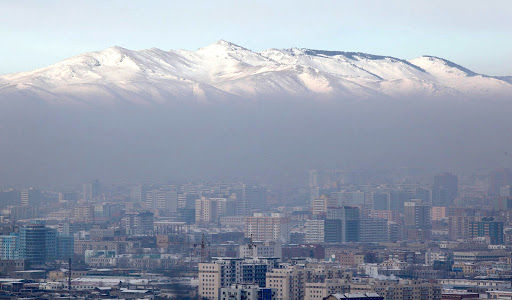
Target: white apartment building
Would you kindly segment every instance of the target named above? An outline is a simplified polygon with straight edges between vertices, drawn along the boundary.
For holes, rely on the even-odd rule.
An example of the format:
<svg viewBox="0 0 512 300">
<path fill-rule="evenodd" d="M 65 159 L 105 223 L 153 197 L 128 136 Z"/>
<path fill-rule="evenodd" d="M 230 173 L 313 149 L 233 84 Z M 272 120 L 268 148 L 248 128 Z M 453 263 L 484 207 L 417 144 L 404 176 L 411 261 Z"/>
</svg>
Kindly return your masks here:
<svg viewBox="0 0 512 300">
<path fill-rule="evenodd" d="M 307 220 L 305 224 L 306 231 L 305 242 L 309 244 L 319 243 L 323 243 L 325 239 L 325 220 Z"/>
<path fill-rule="evenodd" d="M 262 214 L 256 214 L 252 217 L 247 217 L 245 220 L 245 225 L 244 232 L 246 237 L 251 238 L 255 241 L 276 241 L 287 242 L 289 239 L 290 230 L 289 219 L 282 214 L 276 213 L 272 213 L 270 216 Z"/>
<path fill-rule="evenodd" d="M 266 242 L 253 242 L 249 244 L 239 246 L 239 257 L 242 258 L 282 258 L 282 243 L 279 241 L 268 241 Z"/>
</svg>

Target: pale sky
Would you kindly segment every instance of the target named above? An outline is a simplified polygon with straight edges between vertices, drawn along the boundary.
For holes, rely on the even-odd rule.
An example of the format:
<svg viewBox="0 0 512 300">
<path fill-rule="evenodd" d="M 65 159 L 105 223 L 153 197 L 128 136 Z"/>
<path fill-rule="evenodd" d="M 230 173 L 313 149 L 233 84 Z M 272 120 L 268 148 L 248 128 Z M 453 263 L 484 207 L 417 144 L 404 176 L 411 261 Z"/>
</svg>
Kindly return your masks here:
<svg viewBox="0 0 512 300">
<path fill-rule="evenodd" d="M 101 0 L 75 1 L 0 1 L 0 74 L 31 70 L 49 65 L 74 55 L 103 49 L 115 45 L 131 49 L 142 49 L 155 47 L 163 49 L 196 49 L 220 39 L 226 40 L 256 51 L 272 48 L 284 48 L 299 47 L 328 50 L 353 51 L 395 56 L 406 60 L 423 55 L 432 55 L 445 58 L 480 73 L 491 75 L 512 75 L 512 0 L 476 0 L 399 0 L 391 1 L 373 0 L 345 1 L 261 0 L 257 1 L 227 0 L 205 1 L 123 1 Z"/>
</svg>

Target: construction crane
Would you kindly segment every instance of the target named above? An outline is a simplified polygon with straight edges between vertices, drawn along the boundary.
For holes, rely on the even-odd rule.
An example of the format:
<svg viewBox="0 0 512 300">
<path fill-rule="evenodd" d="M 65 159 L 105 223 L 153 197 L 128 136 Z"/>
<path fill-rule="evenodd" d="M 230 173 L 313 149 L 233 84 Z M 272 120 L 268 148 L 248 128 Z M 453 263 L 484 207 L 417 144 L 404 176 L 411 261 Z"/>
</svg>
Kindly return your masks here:
<svg viewBox="0 0 512 300">
<path fill-rule="evenodd" d="M 201 263 L 203 263 L 209 260 L 210 253 L 209 252 L 210 248 L 210 244 L 207 239 L 204 233 L 202 234 L 201 243 L 196 243 L 193 245 L 195 250 L 196 247 L 200 247 L 201 261 Z"/>
<path fill-rule="evenodd" d="M 250 238 L 248 245 L 248 249 L 252 250 L 252 249 L 257 247 L 258 246 L 254 243 L 253 242 L 253 237 L 251 236 L 253 236 L 251 233 Z"/>
</svg>

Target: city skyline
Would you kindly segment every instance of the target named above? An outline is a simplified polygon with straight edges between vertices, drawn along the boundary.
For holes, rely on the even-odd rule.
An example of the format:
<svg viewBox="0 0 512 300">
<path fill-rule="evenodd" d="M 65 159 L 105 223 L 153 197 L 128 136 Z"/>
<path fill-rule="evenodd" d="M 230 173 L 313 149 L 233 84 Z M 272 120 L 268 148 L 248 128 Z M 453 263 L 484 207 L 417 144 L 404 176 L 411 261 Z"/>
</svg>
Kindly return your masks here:
<svg viewBox="0 0 512 300">
<path fill-rule="evenodd" d="M 403 0 L 321 1 L 174 1 L 99 1 L 0 1 L 0 263 L 0 299 L 274 300 L 451 300 L 512 299 L 512 30 L 512 1 L 409 1 Z"/>
</svg>

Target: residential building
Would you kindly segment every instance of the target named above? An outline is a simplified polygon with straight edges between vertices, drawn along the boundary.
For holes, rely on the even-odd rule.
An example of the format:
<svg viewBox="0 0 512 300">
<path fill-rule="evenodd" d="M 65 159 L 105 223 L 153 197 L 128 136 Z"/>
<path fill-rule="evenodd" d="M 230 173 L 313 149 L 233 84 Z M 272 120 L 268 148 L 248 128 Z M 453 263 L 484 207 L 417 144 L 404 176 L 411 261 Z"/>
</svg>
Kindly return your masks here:
<svg viewBox="0 0 512 300">
<path fill-rule="evenodd" d="M 427 281 L 417 280 L 382 280 L 370 279 L 366 282 L 351 284 L 351 293 L 363 293 L 372 292 L 378 294 L 385 300 L 441 300 L 441 285 L 432 283 Z"/>
<path fill-rule="evenodd" d="M 501 244 L 504 242 L 503 237 L 503 222 L 499 221 L 495 221 L 493 217 L 483 217 L 478 221 L 474 221 L 470 222 L 469 227 L 469 238 L 486 237 L 490 237 L 490 243 L 494 245 Z"/>
<path fill-rule="evenodd" d="M 374 218 L 365 217 L 361 219 L 360 228 L 360 242 L 367 243 L 374 243 L 385 242 L 389 241 L 388 224 L 387 220 Z"/>
<path fill-rule="evenodd" d="M 266 274 L 266 287 L 275 290 L 275 297 L 274 299 L 278 300 L 299 299 L 303 299 L 305 295 L 305 273 L 304 268 L 297 266 L 286 266 L 288 267 L 274 269 Z"/>
<path fill-rule="evenodd" d="M 339 293 L 335 293 L 337 294 L 332 294 L 327 297 L 323 298 L 323 300 L 340 300 L 344 299 L 357 300 L 383 300 L 384 298 L 378 294 L 376 293 L 343 293 L 345 294 Z"/>
<path fill-rule="evenodd" d="M 19 237 L 19 252 L 20 258 L 26 259 L 29 264 L 34 265 L 40 265 L 55 260 L 57 257 L 57 231 L 47 227 L 42 223 L 33 223 L 20 228 Z"/>
<path fill-rule="evenodd" d="M 19 237 L 17 234 L 11 233 L 13 234 L 0 236 L 0 259 L 5 260 L 10 260 L 17 259 L 20 257 L 19 250 Z"/>
<path fill-rule="evenodd" d="M 341 242 L 359 242 L 360 238 L 360 215 L 358 207 L 344 206 L 339 207 L 329 207 L 327 214 L 327 219 L 332 219 L 341 220 L 342 224 L 341 225 L 342 230 L 341 231 L 342 236 L 341 237 Z"/>
<path fill-rule="evenodd" d="M 404 225 L 410 228 L 422 229 L 427 230 L 431 229 L 431 207 L 428 203 L 424 203 L 422 200 L 416 199 L 404 203 Z"/>
<path fill-rule="evenodd" d="M 505 187 L 508 185 L 512 185 L 512 170 L 507 168 L 499 168 L 501 169 L 496 169 L 490 172 L 489 177 L 489 189 L 488 191 L 490 196 L 499 196 L 501 187 Z"/>
<path fill-rule="evenodd" d="M 323 243 L 325 239 L 325 220 L 307 220 L 305 224 L 306 234 L 305 239 L 305 243 L 313 244 L 316 243 Z"/>
<path fill-rule="evenodd" d="M 458 178 L 457 176 L 447 172 L 445 172 L 434 176 L 434 182 L 432 190 L 432 206 L 442 206 L 447 207 L 453 204 L 455 199 L 458 195 Z"/>
<path fill-rule="evenodd" d="M 305 283 L 305 293 L 304 300 L 318 300 L 323 299 L 327 297 L 332 294 L 344 294 L 350 292 L 350 285 L 346 279 L 335 278 L 333 279 L 326 279 L 322 282 L 309 282 Z"/>
<path fill-rule="evenodd" d="M 152 234 L 154 231 L 154 213 L 147 211 L 143 212 L 130 212 L 126 213 L 123 219 L 125 227 L 126 234 L 132 235 L 130 234 L 141 235 Z"/>
<path fill-rule="evenodd" d="M 195 223 L 208 223 L 217 222 L 218 218 L 218 203 L 217 199 L 203 197 L 195 200 Z"/>
<path fill-rule="evenodd" d="M 224 258 L 219 258 L 210 263 L 199 263 L 199 283 L 198 292 L 200 297 L 216 300 L 221 298 L 221 288 L 226 288 L 230 287 L 234 284 L 246 284 L 255 285 L 259 287 L 265 287 L 267 272 L 277 266 L 276 259 L 246 259 Z"/>
<path fill-rule="evenodd" d="M 239 245 L 239 258 L 282 258 L 282 243 L 279 241 L 271 241 L 263 242 L 254 241 L 243 245 Z"/>
<path fill-rule="evenodd" d="M 220 293 L 220 299 L 223 300 L 270 300 L 274 299 L 273 297 L 274 293 L 272 289 L 264 288 L 260 287 L 256 285 L 240 284 L 235 284 L 228 287 L 221 288 Z"/>
<path fill-rule="evenodd" d="M 289 219 L 282 214 L 278 213 L 273 213 L 269 215 L 255 213 L 254 216 L 245 218 L 245 224 L 244 233 L 247 238 L 251 238 L 255 241 L 276 241 L 287 242 L 289 239 L 290 230 Z"/>
<path fill-rule="evenodd" d="M 327 210 L 328 199 L 327 198 L 325 195 L 323 195 L 317 198 L 313 198 L 312 203 L 312 211 L 313 215 L 315 215 L 326 214 Z"/>
</svg>

